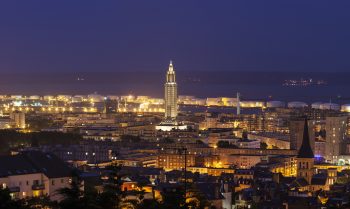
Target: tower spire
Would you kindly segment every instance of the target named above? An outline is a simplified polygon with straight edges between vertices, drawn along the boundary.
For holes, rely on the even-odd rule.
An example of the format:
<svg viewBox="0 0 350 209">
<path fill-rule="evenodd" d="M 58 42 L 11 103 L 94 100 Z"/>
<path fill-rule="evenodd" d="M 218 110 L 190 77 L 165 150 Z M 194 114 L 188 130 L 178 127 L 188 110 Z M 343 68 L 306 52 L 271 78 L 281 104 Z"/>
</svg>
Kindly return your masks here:
<svg viewBox="0 0 350 209">
<path fill-rule="evenodd" d="M 305 119 L 303 135 L 303 139 L 302 144 L 299 150 L 298 154 L 298 158 L 314 158 L 314 154 L 310 145 L 309 133 L 308 126 L 308 121 L 306 116 Z"/>
<path fill-rule="evenodd" d="M 169 71 L 173 71 L 173 65 L 172 60 L 170 60 L 169 69 Z"/>
</svg>

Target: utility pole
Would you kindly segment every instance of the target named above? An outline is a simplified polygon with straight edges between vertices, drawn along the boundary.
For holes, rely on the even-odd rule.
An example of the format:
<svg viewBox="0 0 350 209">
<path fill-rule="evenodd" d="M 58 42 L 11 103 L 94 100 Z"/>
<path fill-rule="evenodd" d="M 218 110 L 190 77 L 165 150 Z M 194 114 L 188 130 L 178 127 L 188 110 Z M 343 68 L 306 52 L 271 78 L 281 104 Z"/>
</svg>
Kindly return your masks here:
<svg viewBox="0 0 350 209">
<path fill-rule="evenodd" d="M 184 154 L 185 161 L 184 166 L 184 176 L 185 180 L 184 185 L 185 201 L 185 206 L 187 209 L 186 202 L 187 186 L 187 148 L 185 147 L 180 148 L 178 150 L 180 155 L 183 154 Z"/>
<path fill-rule="evenodd" d="M 187 208 L 186 203 L 187 186 L 187 149 L 186 147 L 182 147 L 178 148 L 174 147 L 172 148 L 162 148 L 161 150 L 167 149 L 168 150 L 173 150 L 176 154 L 176 150 L 179 155 L 185 154 L 184 155 L 184 161 L 185 159 L 184 168 L 184 177 L 185 181 L 184 183 L 185 203 L 185 208 Z"/>
</svg>

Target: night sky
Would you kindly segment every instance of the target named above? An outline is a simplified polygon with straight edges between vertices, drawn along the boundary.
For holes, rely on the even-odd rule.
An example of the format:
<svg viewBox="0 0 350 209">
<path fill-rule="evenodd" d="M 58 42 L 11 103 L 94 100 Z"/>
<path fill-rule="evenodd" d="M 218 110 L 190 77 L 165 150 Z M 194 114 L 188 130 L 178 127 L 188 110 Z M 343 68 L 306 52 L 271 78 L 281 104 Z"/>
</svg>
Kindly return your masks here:
<svg viewBox="0 0 350 209">
<path fill-rule="evenodd" d="M 174 60 L 175 66 L 179 71 L 213 71 L 217 70 L 234 71 L 301 71 L 305 72 L 332 71 L 349 71 L 350 67 L 349 53 L 350 49 L 350 0 L 327 1 L 323 0 L 240 0 L 202 0 L 198 1 L 184 0 L 171 1 L 163 0 L 127 0 L 123 1 L 111 0 L 61 0 L 57 1 L 39 0 L 5 0 L 0 2 L 0 72 L 96 72 L 100 71 L 111 72 L 136 71 L 163 71 L 170 59 Z"/>
</svg>

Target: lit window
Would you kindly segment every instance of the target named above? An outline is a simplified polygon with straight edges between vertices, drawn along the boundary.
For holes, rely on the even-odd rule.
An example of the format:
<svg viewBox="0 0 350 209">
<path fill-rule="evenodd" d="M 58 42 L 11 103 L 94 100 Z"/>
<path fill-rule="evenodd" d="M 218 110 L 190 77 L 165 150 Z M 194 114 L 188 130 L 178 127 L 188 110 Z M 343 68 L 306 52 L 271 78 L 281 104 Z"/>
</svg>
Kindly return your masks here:
<svg viewBox="0 0 350 209">
<path fill-rule="evenodd" d="M 33 191 L 33 197 L 39 197 L 41 193 L 41 191 L 37 190 L 38 191 Z"/>
</svg>

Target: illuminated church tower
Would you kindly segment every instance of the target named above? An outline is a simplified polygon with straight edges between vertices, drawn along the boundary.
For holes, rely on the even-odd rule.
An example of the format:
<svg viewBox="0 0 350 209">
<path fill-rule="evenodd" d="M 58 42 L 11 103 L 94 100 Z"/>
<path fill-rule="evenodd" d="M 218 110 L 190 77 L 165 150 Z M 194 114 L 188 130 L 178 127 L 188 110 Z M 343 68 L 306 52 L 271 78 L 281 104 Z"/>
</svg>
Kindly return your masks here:
<svg viewBox="0 0 350 209">
<path fill-rule="evenodd" d="M 178 110 L 177 99 L 178 99 L 177 92 L 177 86 L 175 72 L 173 66 L 172 61 L 170 61 L 169 68 L 166 75 L 165 92 L 165 120 L 168 121 L 175 121 L 178 114 Z"/>
<path fill-rule="evenodd" d="M 311 184 L 311 180 L 313 175 L 314 175 L 314 156 L 310 143 L 307 118 L 305 120 L 303 136 L 302 144 L 299 150 L 298 155 L 296 159 L 297 163 L 297 178 L 303 178 L 310 184 Z"/>
<path fill-rule="evenodd" d="M 175 129 L 180 130 L 186 130 L 188 127 L 181 122 L 177 121 L 178 111 L 178 107 L 177 100 L 178 102 L 177 87 L 176 78 L 174 68 L 172 62 L 170 61 L 169 67 L 166 76 L 166 81 L 164 86 L 165 90 L 164 98 L 165 102 L 164 109 L 165 107 L 165 115 L 164 119 L 159 125 L 155 126 L 156 130 L 167 131 L 171 131 Z"/>
</svg>

